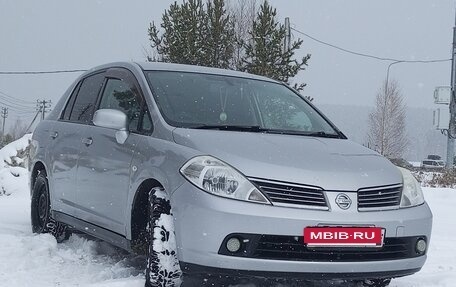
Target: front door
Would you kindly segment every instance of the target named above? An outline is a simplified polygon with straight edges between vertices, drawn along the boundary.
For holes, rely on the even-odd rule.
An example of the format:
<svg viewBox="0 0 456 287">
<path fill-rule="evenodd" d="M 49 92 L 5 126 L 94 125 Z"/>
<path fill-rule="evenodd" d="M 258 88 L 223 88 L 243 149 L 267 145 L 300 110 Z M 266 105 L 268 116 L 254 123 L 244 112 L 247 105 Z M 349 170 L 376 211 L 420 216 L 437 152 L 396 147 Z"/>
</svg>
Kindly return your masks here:
<svg viewBox="0 0 456 287">
<path fill-rule="evenodd" d="M 92 125 L 88 126 L 83 140 L 84 144 L 81 150 L 77 175 L 78 182 L 77 201 L 81 214 L 77 217 L 120 234 L 125 234 L 125 210 L 130 184 L 131 162 L 137 145 L 142 135 L 138 133 L 138 129 L 143 107 L 143 101 L 134 77 L 129 71 L 122 69 L 112 69 L 107 71 L 104 88 L 98 103 L 98 109 L 116 109 L 125 113 L 129 120 L 129 136 L 125 142 L 121 144 L 116 141 L 116 130 Z"/>
</svg>

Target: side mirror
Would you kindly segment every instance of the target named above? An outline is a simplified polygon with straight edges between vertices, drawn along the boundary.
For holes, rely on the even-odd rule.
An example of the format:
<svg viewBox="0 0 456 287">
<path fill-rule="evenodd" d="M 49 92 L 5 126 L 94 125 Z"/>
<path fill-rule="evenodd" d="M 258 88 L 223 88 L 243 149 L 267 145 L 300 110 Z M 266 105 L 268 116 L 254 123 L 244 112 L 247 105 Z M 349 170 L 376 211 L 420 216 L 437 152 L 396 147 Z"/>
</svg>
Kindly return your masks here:
<svg viewBox="0 0 456 287">
<path fill-rule="evenodd" d="M 123 144 L 127 139 L 129 135 L 128 128 L 128 119 L 126 114 L 121 111 L 113 109 L 100 109 L 95 112 L 93 120 L 94 125 L 97 126 L 117 130 L 115 135 L 116 139 L 119 144 Z"/>
</svg>

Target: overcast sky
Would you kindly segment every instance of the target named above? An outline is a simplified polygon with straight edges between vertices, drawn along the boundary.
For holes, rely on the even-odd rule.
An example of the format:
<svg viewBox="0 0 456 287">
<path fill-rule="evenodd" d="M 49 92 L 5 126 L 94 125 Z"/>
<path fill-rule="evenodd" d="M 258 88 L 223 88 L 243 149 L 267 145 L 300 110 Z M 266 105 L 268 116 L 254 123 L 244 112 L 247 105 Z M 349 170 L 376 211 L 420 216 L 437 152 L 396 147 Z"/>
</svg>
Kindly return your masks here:
<svg viewBox="0 0 456 287">
<path fill-rule="evenodd" d="M 128 60 L 141 61 L 145 60 L 144 51 L 149 45 L 147 29 L 151 21 L 159 21 L 162 13 L 173 1 L 155 0 L 115 1 L 111 0 L 45 1 L 0 0 L 0 71 L 26 71 L 64 69 L 85 69 L 111 61 Z M 290 17 L 292 26 L 321 40 L 355 51 L 385 57 L 410 60 L 450 58 L 455 5 L 455 0 L 347 0 L 271 0 L 272 5 L 278 8 L 279 20 Z M 305 40 L 299 53 L 312 55 L 307 70 L 301 72 L 297 78 L 309 84 L 303 94 L 314 96 L 316 104 L 334 104 L 372 106 L 377 91 L 385 77 L 388 63 L 347 54 L 326 46 L 293 32 L 293 37 Z M 399 64 L 392 67 L 390 76 L 398 81 L 409 106 L 418 107 L 433 107 L 432 95 L 435 86 L 450 84 L 450 62 L 434 64 Z M 0 75 L 0 91 L 14 97 L 32 101 L 39 99 L 51 99 L 54 103 L 79 74 L 75 73 L 56 75 Z M 8 121 L 14 121 L 19 115 L 25 121 L 31 121 L 33 114 L 20 114 L 10 108 Z"/>
</svg>

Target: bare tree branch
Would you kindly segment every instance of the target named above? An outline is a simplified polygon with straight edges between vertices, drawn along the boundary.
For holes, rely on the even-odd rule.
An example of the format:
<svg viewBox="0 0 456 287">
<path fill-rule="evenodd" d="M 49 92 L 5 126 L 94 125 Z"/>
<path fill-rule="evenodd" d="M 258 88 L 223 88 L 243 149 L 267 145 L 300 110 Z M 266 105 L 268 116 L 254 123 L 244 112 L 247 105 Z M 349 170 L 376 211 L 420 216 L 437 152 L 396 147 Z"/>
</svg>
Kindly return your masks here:
<svg viewBox="0 0 456 287">
<path fill-rule="evenodd" d="M 400 158 L 406 149 L 408 142 L 405 123 L 406 113 L 406 107 L 397 82 L 393 80 L 386 84 L 386 82 L 377 94 L 375 108 L 369 116 L 369 121 L 368 142 L 370 148 L 389 158 Z"/>
<path fill-rule="evenodd" d="M 238 69 L 241 66 L 242 60 L 245 54 L 245 49 L 244 47 L 247 42 L 251 40 L 250 32 L 252 31 L 253 27 L 253 23 L 255 19 L 258 9 L 257 0 L 233 0 L 228 2 L 229 4 L 228 9 L 230 13 L 234 19 L 235 29 L 235 36 L 236 40 L 234 61 L 233 66 Z"/>
</svg>

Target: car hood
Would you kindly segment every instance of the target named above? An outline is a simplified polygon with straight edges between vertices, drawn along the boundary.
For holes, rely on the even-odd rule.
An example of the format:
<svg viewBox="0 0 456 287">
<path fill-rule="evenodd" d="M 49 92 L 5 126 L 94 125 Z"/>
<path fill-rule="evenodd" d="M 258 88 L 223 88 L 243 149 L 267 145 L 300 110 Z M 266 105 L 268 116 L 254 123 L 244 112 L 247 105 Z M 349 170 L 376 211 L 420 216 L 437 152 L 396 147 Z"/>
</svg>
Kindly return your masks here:
<svg viewBox="0 0 456 287">
<path fill-rule="evenodd" d="M 246 176 L 312 185 L 328 190 L 356 191 L 361 188 L 401 183 L 402 179 L 400 171 L 385 158 L 371 150 L 348 140 L 293 135 L 211 130 L 201 130 L 177 128 L 172 132 L 176 143 L 196 150 L 203 155 L 209 155 L 219 158 L 242 172 Z"/>
</svg>

